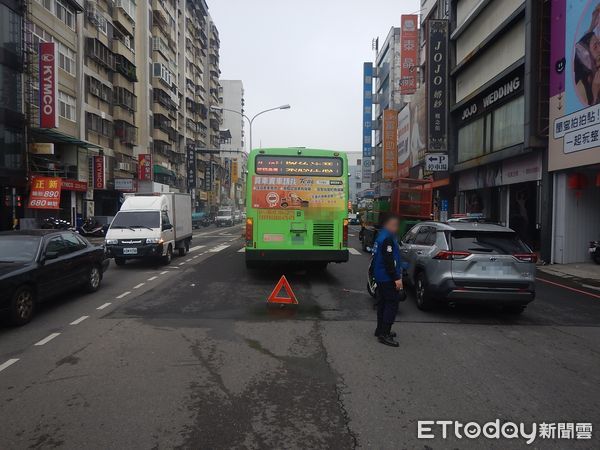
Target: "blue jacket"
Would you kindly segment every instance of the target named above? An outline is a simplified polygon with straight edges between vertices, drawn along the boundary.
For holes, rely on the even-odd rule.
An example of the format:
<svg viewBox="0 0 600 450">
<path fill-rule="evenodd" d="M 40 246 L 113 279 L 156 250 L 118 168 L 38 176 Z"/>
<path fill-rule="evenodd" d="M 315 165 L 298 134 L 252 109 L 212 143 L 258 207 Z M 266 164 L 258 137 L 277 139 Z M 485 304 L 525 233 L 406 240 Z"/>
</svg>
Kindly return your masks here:
<svg viewBox="0 0 600 450">
<path fill-rule="evenodd" d="M 398 242 L 396 237 L 384 229 L 381 229 L 378 234 L 373 247 L 373 273 L 376 282 L 392 282 L 402 278 L 402 261 Z"/>
</svg>

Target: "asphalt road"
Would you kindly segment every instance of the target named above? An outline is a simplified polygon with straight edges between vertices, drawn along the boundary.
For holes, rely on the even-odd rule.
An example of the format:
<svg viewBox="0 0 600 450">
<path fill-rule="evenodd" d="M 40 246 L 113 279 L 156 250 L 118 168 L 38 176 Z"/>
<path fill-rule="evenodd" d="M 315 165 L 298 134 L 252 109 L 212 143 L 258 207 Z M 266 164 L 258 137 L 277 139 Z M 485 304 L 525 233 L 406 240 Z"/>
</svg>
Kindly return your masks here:
<svg viewBox="0 0 600 450">
<path fill-rule="evenodd" d="M 366 293 L 364 283 L 368 256 L 354 250 L 349 263 L 315 272 L 298 267 L 279 267 L 260 272 L 245 270 L 240 227 L 200 230 L 193 239 L 193 252 L 165 267 L 133 262 L 121 268 L 110 267 L 97 294 L 74 293 L 44 306 L 31 324 L 20 328 L 0 327 L 0 449 L 27 448 L 107 449 L 112 448 L 378 448 L 527 448 L 523 439 L 499 440 L 441 439 L 441 430 L 436 430 L 436 439 L 417 440 L 417 420 L 493 421 L 532 422 L 592 422 L 594 429 L 591 441 L 537 439 L 529 448 L 597 448 L 600 441 L 600 294 L 544 275 L 538 285 L 538 298 L 518 319 L 491 308 L 440 308 L 427 314 L 416 309 L 412 297 L 402 304 L 397 326 L 399 349 L 382 346 L 375 339 L 373 302 Z M 296 308 L 267 308 L 266 299 L 282 273 L 286 274 L 300 303 Z M 355 230 L 350 242 L 354 249 L 360 249 Z"/>
</svg>

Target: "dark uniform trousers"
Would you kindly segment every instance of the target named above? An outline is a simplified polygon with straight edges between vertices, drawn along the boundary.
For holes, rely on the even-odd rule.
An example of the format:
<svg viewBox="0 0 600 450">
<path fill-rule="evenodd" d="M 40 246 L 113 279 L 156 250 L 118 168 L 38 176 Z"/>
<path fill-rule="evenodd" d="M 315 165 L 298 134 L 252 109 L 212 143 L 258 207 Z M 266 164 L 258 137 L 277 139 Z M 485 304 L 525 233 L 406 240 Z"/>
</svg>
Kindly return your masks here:
<svg viewBox="0 0 600 450">
<path fill-rule="evenodd" d="M 377 295 L 378 299 L 377 308 L 377 334 L 389 334 L 396 317 L 398 310 L 401 294 L 396 288 L 394 282 L 379 282 L 377 285 Z"/>
</svg>

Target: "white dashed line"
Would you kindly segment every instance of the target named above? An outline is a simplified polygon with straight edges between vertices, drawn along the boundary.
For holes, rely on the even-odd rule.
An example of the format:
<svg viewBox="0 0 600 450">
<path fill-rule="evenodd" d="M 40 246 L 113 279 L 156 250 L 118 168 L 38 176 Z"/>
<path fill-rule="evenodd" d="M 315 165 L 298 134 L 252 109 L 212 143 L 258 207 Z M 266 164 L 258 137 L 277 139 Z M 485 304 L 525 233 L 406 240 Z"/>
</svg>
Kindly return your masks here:
<svg viewBox="0 0 600 450">
<path fill-rule="evenodd" d="M 133 289 L 137 289 L 145 285 L 145 283 L 143 282 L 141 283 L 140 283 L 133 287 Z"/>
<path fill-rule="evenodd" d="M 239 251 L 238 249 L 238 253 L 245 253 L 245 247 L 242 247 Z"/>
<path fill-rule="evenodd" d="M 161 275 L 163 275 L 169 272 L 165 270 L 166 271 L 163 271 L 159 274 Z"/>
<path fill-rule="evenodd" d="M 185 262 L 181 262 L 180 264 L 179 262 L 179 266 L 181 266 L 185 264 Z"/>
<path fill-rule="evenodd" d="M 40 346 L 44 345 L 53 339 L 60 335 L 60 333 L 52 333 L 43 339 L 34 344 L 36 346 Z"/>
<path fill-rule="evenodd" d="M 88 318 L 90 317 L 88 316 L 81 316 L 81 317 L 77 319 L 70 323 L 70 325 L 77 325 L 82 322 Z"/>
<path fill-rule="evenodd" d="M 192 252 L 200 249 L 205 247 L 205 245 L 198 245 L 200 246 L 196 246 L 189 249 L 189 252 Z"/>
<path fill-rule="evenodd" d="M 361 253 L 357 250 L 353 248 L 350 248 L 348 249 L 351 254 L 356 255 L 361 255 Z"/>
<path fill-rule="evenodd" d="M 184 262 L 188 262 L 192 261 L 193 258 L 189 258 Z"/>
<path fill-rule="evenodd" d="M 130 294 L 131 292 L 129 291 L 127 291 L 123 293 L 116 297 L 116 299 L 120 299 Z"/>
<path fill-rule="evenodd" d="M 149 280 L 146 281 L 152 281 L 158 278 L 158 276 L 153 276 L 147 279 Z"/>
<path fill-rule="evenodd" d="M 192 258 L 194 259 L 198 258 L 200 255 L 196 255 Z"/>
<path fill-rule="evenodd" d="M 229 247 L 229 245 L 221 245 L 216 247 L 215 247 L 209 250 L 209 252 L 219 252 Z"/>
<path fill-rule="evenodd" d="M 8 359 L 7 361 L 0 365 L 0 372 L 17 362 L 20 359 L 16 358 L 12 358 L 14 359 Z"/>
<path fill-rule="evenodd" d="M 102 305 L 95 309 L 99 310 L 102 310 L 111 305 L 111 302 L 108 302 Z"/>
</svg>

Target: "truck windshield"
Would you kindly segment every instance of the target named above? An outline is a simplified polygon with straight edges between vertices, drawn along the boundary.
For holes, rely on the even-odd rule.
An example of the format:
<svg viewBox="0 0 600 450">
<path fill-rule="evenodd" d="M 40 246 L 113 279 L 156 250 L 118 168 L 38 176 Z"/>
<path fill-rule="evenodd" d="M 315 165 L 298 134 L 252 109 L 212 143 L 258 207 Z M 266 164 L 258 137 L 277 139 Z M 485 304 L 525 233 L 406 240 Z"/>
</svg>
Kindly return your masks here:
<svg viewBox="0 0 600 450">
<path fill-rule="evenodd" d="M 158 211 L 122 211 L 117 213 L 112 223 L 111 228 L 115 229 L 122 228 L 160 228 L 160 216 Z"/>
</svg>

